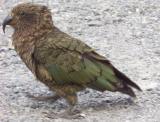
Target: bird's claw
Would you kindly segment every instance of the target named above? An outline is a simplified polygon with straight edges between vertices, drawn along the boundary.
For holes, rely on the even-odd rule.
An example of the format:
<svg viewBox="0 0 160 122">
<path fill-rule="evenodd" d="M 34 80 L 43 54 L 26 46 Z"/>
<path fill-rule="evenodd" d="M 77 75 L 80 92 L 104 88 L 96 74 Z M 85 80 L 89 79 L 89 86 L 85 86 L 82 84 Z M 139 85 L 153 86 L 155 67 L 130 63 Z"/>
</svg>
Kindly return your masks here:
<svg viewBox="0 0 160 122">
<path fill-rule="evenodd" d="M 57 113 L 52 112 L 48 113 L 47 112 L 43 112 L 43 115 L 48 118 L 53 119 L 57 119 L 58 118 Z"/>
<path fill-rule="evenodd" d="M 81 119 L 85 118 L 85 114 L 80 113 L 78 114 L 73 113 L 75 114 L 68 113 L 66 110 L 65 112 L 61 113 L 57 114 L 59 113 L 50 112 L 50 113 L 43 112 L 45 113 L 43 113 L 45 117 L 52 119 L 62 118 L 67 119 Z"/>
</svg>

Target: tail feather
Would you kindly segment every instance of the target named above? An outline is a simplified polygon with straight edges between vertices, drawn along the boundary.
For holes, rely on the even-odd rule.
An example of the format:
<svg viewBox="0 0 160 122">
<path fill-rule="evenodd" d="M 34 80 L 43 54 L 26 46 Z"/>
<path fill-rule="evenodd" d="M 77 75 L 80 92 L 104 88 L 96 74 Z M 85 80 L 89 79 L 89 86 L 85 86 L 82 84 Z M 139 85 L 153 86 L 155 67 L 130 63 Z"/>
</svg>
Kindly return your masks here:
<svg viewBox="0 0 160 122">
<path fill-rule="evenodd" d="M 124 84 L 128 85 L 135 88 L 136 89 L 140 91 L 142 91 L 140 87 L 135 83 L 129 79 L 126 75 L 119 71 L 114 67 L 112 66 L 117 77 L 122 80 Z"/>
<path fill-rule="evenodd" d="M 119 88 L 118 91 L 128 95 L 132 97 L 136 97 L 136 96 L 134 92 L 130 87 L 126 85 L 127 86 L 122 87 L 124 88 Z"/>
<path fill-rule="evenodd" d="M 131 96 L 133 97 L 137 97 L 136 96 L 133 90 L 132 91 L 132 87 L 140 91 L 142 91 L 140 87 L 135 83 L 131 80 L 124 74 L 115 68 L 105 57 L 101 56 L 94 52 L 93 53 L 87 54 L 85 54 L 85 58 L 86 57 L 96 63 L 101 70 L 101 74 L 100 78 L 98 77 L 96 81 L 89 85 L 93 88 L 102 91 L 108 90 L 111 91 L 118 91 Z"/>
</svg>

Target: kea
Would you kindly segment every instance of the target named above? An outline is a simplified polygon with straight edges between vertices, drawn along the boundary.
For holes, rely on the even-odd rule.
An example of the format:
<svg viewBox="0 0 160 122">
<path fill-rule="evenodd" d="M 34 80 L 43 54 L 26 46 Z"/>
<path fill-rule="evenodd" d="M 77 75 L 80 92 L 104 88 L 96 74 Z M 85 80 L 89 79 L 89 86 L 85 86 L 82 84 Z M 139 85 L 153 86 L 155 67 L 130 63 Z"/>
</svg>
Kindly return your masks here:
<svg viewBox="0 0 160 122">
<path fill-rule="evenodd" d="M 76 104 L 77 102 L 77 92 L 84 90 L 87 88 L 90 88 L 102 92 L 107 90 L 113 92 L 120 92 L 128 95 L 134 97 L 136 96 L 132 88 L 134 88 L 141 91 L 141 88 L 129 78 L 124 74 L 114 67 L 106 57 L 100 55 L 92 48 L 80 40 L 69 35 L 63 32 L 54 25 L 52 20 L 52 16 L 50 11 L 47 6 L 37 4 L 27 3 L 21 3 L 16 6 L 12 9 L 10 14 L 4 19 L 3 24 L 3 31 L 5 32 L 6 25 L 9 25 L 14 28 L 14 32 L 12 36 L 13 44 L 17 53 L 28 68 L 34 75 L 38 80 L 47 86 L 50 90 L 55 92 L 55 96 L 51 96 L 52 99 L 65 98 L 70 105 L 69 110 L 71 112 Z"/>
</svg>

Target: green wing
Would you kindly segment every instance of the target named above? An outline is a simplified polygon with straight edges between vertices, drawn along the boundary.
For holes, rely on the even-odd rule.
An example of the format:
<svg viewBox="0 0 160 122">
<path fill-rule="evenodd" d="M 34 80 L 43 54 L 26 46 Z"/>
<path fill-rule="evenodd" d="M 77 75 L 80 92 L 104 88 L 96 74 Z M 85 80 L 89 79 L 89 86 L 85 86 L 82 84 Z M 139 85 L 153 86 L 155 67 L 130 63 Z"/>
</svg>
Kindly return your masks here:
<svg viewBox="0 0 160 122">
<path fill-rule="evenodd" d="M 136 96 L 130 87 L 131 86 L 139 90 L 141 89 L 122 73 L 112 66 L 106 58 L 101 56 L 94 52 L 92 48 L 80 41 L 71 37 L 64 33 L 57 30 L 57 31 L 48 36 L 44 41 L 40 41 L 42 42 L 36 45 L 38 45 L 35 50 L 34 57 L 37 61 L 45 66 L 51 76 L 53 77 L 57 84 L 75 84 L 77 85 L 89 87 L 98 90 L 103 91 L 107 90 L 114 91 L 119 91 L 128 94 L 132 96 Z"/>
</svg>

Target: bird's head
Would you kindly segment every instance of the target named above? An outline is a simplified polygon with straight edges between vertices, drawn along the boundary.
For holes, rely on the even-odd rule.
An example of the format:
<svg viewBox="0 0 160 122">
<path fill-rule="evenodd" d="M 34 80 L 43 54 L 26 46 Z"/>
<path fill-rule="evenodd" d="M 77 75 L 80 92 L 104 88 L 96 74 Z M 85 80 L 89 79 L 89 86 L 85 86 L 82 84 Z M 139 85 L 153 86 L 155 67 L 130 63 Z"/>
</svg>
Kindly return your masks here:
<svg viewBox="0 0 160 122">
<path fill-rule="evenodd" d="M 53 26 L 51 13 L 47 7 L 42 5 L 33 4 L 29 3 L 24 3 L 16 6 L 12 9 L 10 14 L 4 19 L 3 24 L 3 31 L 5 32 L 6 25 L 8 25 L 12 26 L 15 30 L 16 31 L 29 31 L 36 30 L 41 28 L 42 29 L 51 29 Z"/>
</svg>

